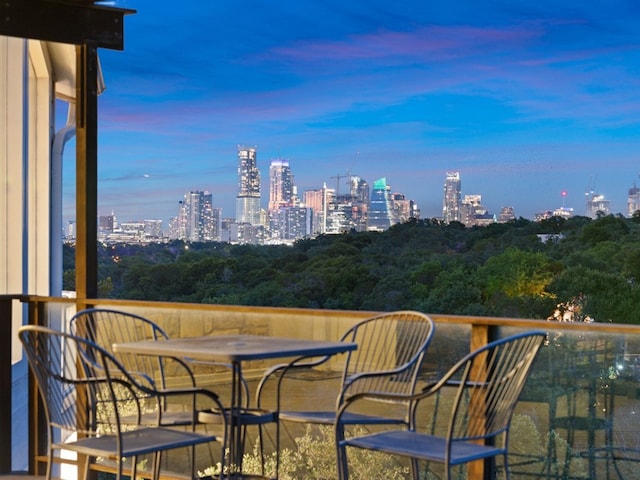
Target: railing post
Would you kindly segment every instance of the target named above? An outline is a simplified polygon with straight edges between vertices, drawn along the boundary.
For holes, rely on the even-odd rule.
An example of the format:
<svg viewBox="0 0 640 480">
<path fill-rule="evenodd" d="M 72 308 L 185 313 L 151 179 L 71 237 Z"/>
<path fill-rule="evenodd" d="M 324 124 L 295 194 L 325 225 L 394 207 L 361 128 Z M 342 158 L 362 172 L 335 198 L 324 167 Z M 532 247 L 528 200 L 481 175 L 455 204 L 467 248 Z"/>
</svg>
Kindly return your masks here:
<svg viewBox="0 0 640 480">
<path fill-rule="evenodd" d="M 2 384 L 0 388 L 3 393 L 0 397 L 0 474 L 5 474 L 11 472 L 12 468 L 12 387 L 12 367 L 11 362 L 12 340 L 12 298 L 9 297 L 0 299 L 0 381 Z"/>
<path fill-rule="evenodd" d="M 38 389 L 37 383 L 29 368 L 28 394 L 29 440 L 29 473 L 43 476 L 46 472 L 46 465 L 43 465 L 39 458 L 46 458 L 46 453 L 48 449 L 48 426 Z M 28 324 L 33 325 L 40 325 L 47 326 L 46 315 L 47 303 L 36 300 L 30 300 L 28 304 Z"/>
<path fill-rule="evenodd" d="M 474 351 L 494 340 L 495 331 L 490 325 L 481 325 L 473 324 L 471 330 L 470 347 L 470 351 Z M 488 459 L 484 461 L 482 460 L 471 462 L 468 467 L 468 474 L 470 479 L 481 479 L 488 480 L 494 477 L 493 473 L 495 459 Z M 472 372 L 471 375 L 472 380 L 477 375 L 482 376 L 482 372 Z"/>
<path fill-rule="evenodd" d="M 97 188 L 97 109 L 98 69 L 97 48 L 90 44 L 76 45 L 76 95 L 77 107 L 76 148 L 76 214 L 77 228 L 76 251 L 76 294 L 79 299 L 97 298 Z"/>
</svg>

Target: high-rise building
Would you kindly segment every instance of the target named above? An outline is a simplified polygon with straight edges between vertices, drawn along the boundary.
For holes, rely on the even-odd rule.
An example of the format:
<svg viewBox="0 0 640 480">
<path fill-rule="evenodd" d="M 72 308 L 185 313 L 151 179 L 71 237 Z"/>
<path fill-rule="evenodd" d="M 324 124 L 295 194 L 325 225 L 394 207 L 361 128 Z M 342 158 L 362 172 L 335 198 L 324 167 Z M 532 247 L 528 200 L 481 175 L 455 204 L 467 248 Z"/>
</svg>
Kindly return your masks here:
<svg viewBox="0 0 640 480">
<path fill-rule="evenodd" d="M 482 203 L 482 196 L 478 194 L 473 195 L 465 195 L 462 201 L 460 210 L 461 222 L 464 223 L 466 227 L 479 226 L 485 226 L 496 221 L 493 215 L 489 213 Z"/>
<path fill-rule="evenodd" d="M 293 206 L 294 194 L 293 177 L 288 160 L 276 159 L 271 161 L 269 172 L 270 184 L 268 210 L 271 212 L 277 211 L 280 207 Z"/>
<path fill-rule="evenodd" d="M 515 211 L 513 207 L 511 206 L 504 206 L 506 207 L 502 207 L 500 212 L 498 216 L 498 223 L 506 223 L 516 219 L 515 215 Z"/>
<path fill-rule="evenodd" d="M 383 231 L 387 229 L 398 222 L 396 214 L 393 207 L 393 201 L 391 197 L 390 188 L 386 183 L 386 178 L 381 178 L 373 182 L 375 183 L 372 190 L 368 213 L 368 230 L 377 231 Z"/>
<path fill-rule="evenodd" d="M 68 221 L 65 231 L 64 238 L 65 236 L 65 240 L 72 241 L 76 240 L 76 222 L 72 220 L 73 221 Z"/>
<path fill-rule="evenodd" d="M 117 221 L 115 216 L 112 211 L 112 214 L 107 216 L 99 216 L 98 223 L 98 229 L 99 233 L 106 233 L 113 232 L 118 226 Z"/>
<path fill-rule="evenodd" d="M 589 217 L 594 219 L 601 215 L 605 215 L 605 216 L 610 214 L 610 200 L 605 199 L 604 195 L 600 194 L 591 193 L 587 195 L 587 200 L 586 215 Z"/>
<path fill-rule="evenodd" d="M 351 204 L 352 204 L 350 217 L 351 225 L 356 231 L 366 231 L 367 227 L 369 202 L 370 195 L 369 192 L 369 185 L 365 180 L 358 176 L 350 176 L 350 182 Z"/>
<path fill-rule="evenodd" d="M 408 221 L 411 216 L 411 203 L 404 194 L 395 192 L 391 195 L 392 205 L 398 220 L 401 223 Z"/>
<path fill-rule="evenodd" d="M 304 193 L 304 205 L 312 209 L 313 213 L 313 233 L 318 234 L 322 234 L 327 233 L 327 229 L 328 219 L 331 207 L 334 202 L 335 194 L 335 190 L 327 188 L 326 183 L 325 182 L 322 189 L 306 191 Z"/>
<path fill-rule="evenodd" d="M 640 210 L 640 188 L 638 188 L 634 182 L 633 187 L 629 188 L 628 195 L 628 216 L 631 217 L 635 214 L 634 213 Z"/>
<path fill-rule="evenodd" d="M 280 230 L 280 239 L 286 241 L 290 241 L 310 237 L 312 233 L 313 213 L 311 208 L 298 206 L 283 207 L 278 211 Z"/>
<path fill-rule="evenodd" d="M 162 220 L 150 219 L 146 219 L 142 222 L 144 223 L 144 233 L 146 238 L 159 239 L 163 237 L 162 230 Z"/>
<path fill-rule="evenodd" d="M 184 200 L 180 204 L 178 216 L 173 219 L 170 226 L 170 238 L 183 240 L 193 242 L 199 242 L 219 240 L 220 232 L 220 225 L 221 209 L 213 208 L 212 201 L 212 193 L 201 191 L 195 190 L 184 195 Z"/>
<path fill-rule="evenodd" d="M 248 223 L 254 225 L 260 225 L 260 173 L 257 166 L 257 152 L 255 147 L 238 146 L 238 194 L 236 198 L 236 223 Z"/>
<path fill-rule="evenodd" d="M 459 172 L 447 172 L 444 184 L 443 207 L 443 222 L 448 223 L 455 221 L 460 222 L 462 221 L 461 207 L 461 182 Z"/>
</svg>

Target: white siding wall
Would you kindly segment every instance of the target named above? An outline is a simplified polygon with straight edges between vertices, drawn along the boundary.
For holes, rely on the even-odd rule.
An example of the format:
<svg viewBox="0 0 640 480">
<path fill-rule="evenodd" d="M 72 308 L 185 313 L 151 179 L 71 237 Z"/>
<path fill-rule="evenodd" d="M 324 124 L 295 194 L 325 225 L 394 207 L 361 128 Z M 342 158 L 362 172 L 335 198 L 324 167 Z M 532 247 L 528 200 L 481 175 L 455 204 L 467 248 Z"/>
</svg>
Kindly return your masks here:
<svg viewBox="0 0 640 480">
<path fill-rule="evenodd" d="M 50 290 L 50 244 L 51 230 L 50 173 L 51 142 L 54 126 L 53 106 L 54 96 L 52 68 L 45 43 L 0 36 L 0 294 L 29 294 L 48 295 Z M 13 422 L 12 469 L 18 471 L 27 468 L 27 437 L 26 364 L 21 359 L 21 347 L 14 333 L 22 323 L 23 311 L 16 302 L 12 322 L 14 334 L 12 345 L 12 414 Z"/>
</svg>

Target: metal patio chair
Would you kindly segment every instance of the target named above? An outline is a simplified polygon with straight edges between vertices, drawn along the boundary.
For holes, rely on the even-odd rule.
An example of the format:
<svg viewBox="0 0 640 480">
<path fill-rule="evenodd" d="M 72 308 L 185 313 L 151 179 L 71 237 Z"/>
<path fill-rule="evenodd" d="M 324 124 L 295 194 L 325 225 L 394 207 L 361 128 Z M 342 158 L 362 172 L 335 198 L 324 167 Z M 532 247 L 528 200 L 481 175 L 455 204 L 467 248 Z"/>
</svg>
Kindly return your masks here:
<svg viewBox="0 0 640 480">
<path fill-rule="evenodd" d="M 148 340 L 153 341 L 164 341 L 170 336 L 157 324 L 148 318 L 128 312 L 118 310 L 101 308 L 89 308 L 77 312 L 70 321 L 71 333 L 88 339 L 99 345 L 117 358 L 132 375 L 139 375 L 152 382 L 159 388 L 167 388 L 171 378 L 178 378 L 182 383 L 187 382 L 190 387 L 198 386 L 195 373 L 195 369 L 213 369 L 217 371 L 230 371 L 231 366 L 225 363 L 197 361 L 187 358 L 138 355 L 112 351 L 113 344 Z M 229 424 L 229 411 L 210 408 L 200 410 L 195 418 L 187 408 L 185 410 L 182 398 L 175 401 L 162 403 L 158 413 L 152 412 L 143 413 L 141 423 L 178 427 L 191 425 L 194 421 L 199 425 L 218 428 Z M 247 444 L 247 426 L 273 421 L 273 415 L 267 412 L 249 408 L 250 397 L 247 379 L 241 378 L 245 409 L 238 419 L 243 425 L 242 444 Z M 124 423 L 129 420 L 123 417 Z"/>
<path fill-rule="evenodd" d="M 328 410 L 289 410 L 281 408 L 284 381 L 288 376 L 326 380 L 321 368 L 331 357 L 323 357 L 318 359 L 277 365 L 267 371 L 258 386 L 257 399 L 260 407 L 267 382 L 272 380 L 277 381 L 276 410 L 279 419 L 276 436 L 276 450 L 280 445 L 280 422 L 292 422 L 322 425 L 333 425 L 336 419 L 336 413 L 347 397 L 362 392 L 376 393 L 413 394 L 424 356 L 435 330 L 433 321 L 425 314 L 413 311 L 397 311 L 377 315 L 362 321 L 353 326 L 342 336 L 341 341 L 357 343 L 357 349 L 347 354 L 339 386 L 335 394 L 335 408 Z M 344 414 L 342 420 L 343 424 L 356 425 L 403 425 L 408 427 L 410 423 L 410 404 L 397 411 L 373 412 L 366 410 Z"/>
<path fill-rule="evenodd" d="M 168 334 L 157 324 L 149 319 L 132 313 L 112 309 L 90 308 L 77 312 L 70 321 L 70 333 L 85 338 L 99 345 L 110 353 L 133 375 L 140 375 L 160 389 L 166 389 L 169 377 L 179 379 L 181 383 L 185 382 L 191 387 L 197 386 L 194 368 L 198 367 L 230 369 L 230 365 L 215 363 L 195 362 L 182 358 L 145 356 L 113 352 L 113 344 L 147 340 L 160 341 L 168 339 Z M 165 402 L 160 410 L 160 415 L 147 413 L 143 417 L 143 423 L 158 423 L 164 426 L 179 426 L 190 425 L 193 421 L 193 416 L 178 403 L 171 405 Z M 221 423 L 217 417 L 209 413 L 198 418 L 199 423 Z M 245 396 L 248 402 L 248 385 L 243 381 Z"/>
<path fill-rule="evenodd" d="M 410 395 L 400 395 L 388 393 L 360 393 L 348 396 L 339 410 L 336 421 L 336 436 L 339 476 L 341 480 L 348 479 L 347 447 L 373 450 L 408 458 L 412 461 L 414 478 L 418 478 L 416 466 L 419 460 L 444 464 L 444 478 L 450 480 L 452 467 L 502 455 L 507 480 L 509 476 L 507 456 L 510 424 L 514 409 L 538 351 L 546 337 L 546 333 L 537 331 L 516 335 L 492 342 L 462 358 L 436 383 L 426 387 L 421 393 Z M 345 439 L 344 425 L 349 423 L 349 412 L 362 400 L 410 403 L 412 407 L 412 424 L 410 429 L 392 430 Z M 428 428 L 419 429 L 416 423 L 416 410 L 422 400 L 440 394 L 445 387 L 455 389 L 449 397 L 453 399 L 448 422 L 441 436 L 427 433 Z"/>
<path fill-rule="evenodd" d="M 188 430 L 156 426 L 123 424 L 123 415 L 142 417 L 143 410 L 164 404 L 167 398 L 185 395 L 193 399 L 191 411 L 193 426 L 198 412 L 195 408 L 196 397 L 203 404 L 222 409 L 222 405 L 214 392 L 200 388 L 159 389 L 151 380 L 131 373 L 109 352 L 87 339 L 39 326 L 25 326 L 20 329 L 18 334 L 37 384 L 48 426 L 48 451 L 47 480 L 51 479 L 55 450 L 72 450 L 84 458 L 84 474 L 78 478 L 87 478 L 90 466 L 97 458 L 114 462 L 118 480 L 122 479 L 125 472 L 123 459 L 131 459 L 129 478 L 137 478 L 138 462 L 150 454 L 153 458 L 152 476 L 153 480 L 159 479 L 161 453 L 170 450 L 189 447 L 190 475 L 195 479 L 195 445 L 220 442 L 222 468 L 224 472 L 224 449 L 227 438 Z M 61 440 L 62 433 L 73 433 L 68 441 Z"/>
</svg>

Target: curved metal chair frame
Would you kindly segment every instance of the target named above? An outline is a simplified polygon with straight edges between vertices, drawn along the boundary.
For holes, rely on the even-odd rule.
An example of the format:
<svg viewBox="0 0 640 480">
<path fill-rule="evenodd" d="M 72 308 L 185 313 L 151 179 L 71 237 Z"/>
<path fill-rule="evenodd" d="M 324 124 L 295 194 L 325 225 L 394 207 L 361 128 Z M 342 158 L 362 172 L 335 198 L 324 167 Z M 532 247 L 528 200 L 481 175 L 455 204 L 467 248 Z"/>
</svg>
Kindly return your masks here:
<svg viewBox="0 0 640 480">
<path fill-rule="evenodd" d="M 113 352 L 112 344 L 148 340 L 161 341 L 169 338 L 168 334 L 157 324 L 149 319 L 132 313 L 111 309 L 91 308 L 76 313 L 70 321 L 70 330 L 72 334 L 85 338 L 99 345 L 113 355 L 133 375 L 139 375 L 152 383 L 158 388 L 166 388 L 168 376 L 181 378 L 181 382 L 187 381 L 189 386 L 196 387 L 197 383 L 192 369 L 196 366 L 232 368 L 228 365 L 210 362 L 197 362 L 187 359 L 172 357 L 155 357 Z M 193 420 L 190 414 L 174 409 L 168 409 L 169 405 L 163 405 L 160 418 L 153 414 L 149 419 L 153 421 L 159 421 L 161 425 L 189 425 Z M 201 423 L 221 423 L 211 414 L 199 416 L 200 420 L 207 418 Z M 243 380 L 245 395 L 248 403 L 248 384 Z"/>
<path fill-rule="evenodd" d="M 72 333 L 92 341 L 108 351 L 123 364 L 130 374 L 138 376 L 160 388 L 166 388 L 168 377 L 179 377 L 183 383 L 186 379 L 190 387 L 196 387 L 197 383 L 194 368 L 210 368 L 231 370 L 231 365 L 218 362 L 208 362 L 176 357 L 162 357 L 130 354 L 113 351 L 112 344 L 149 340 L 160 341 L 168 339 L 169 335 L 157 324 L 148 318 L 128 312 L 118 310 L 101 308 L 89 308 L 76 313 L 70 321 L 70 329 Z M 230 410 L 204 409 L 194 418 L 189 411 L 185 411 L 182 404 L 173 407 L 166 402 L 159 408 L 160 415 L 149 413 L 143 414 L 142 423 L 155 424 L 165 426 L 190 426 L 194 421 L 198 424 L 218 426 L 229 425 Z M 245 409 L 238 419 L 243 426 L 242 444 L 246 444 L 247 436 L 246 426 L 275 421 L 271 413 L 249 408 L 250 400 L 249 387 L 246 379 L 241 378 Z M 260 444 L 262 447 L 262 431 L 260 430 Z M 262 470 L 264 475 L 264 464 Z"/>
<path fill-rule="evenodd" d="M 220 460 L 224 463 L 225 427 L 221 437 L 195 432 L 195 426 L 190 430 L 126 423 L 122 419 L 133 416 L 141 420 L 147 408 L 156 408 L 170 397 L 183 396 L 192 399 L 190 411 L 192 418 L 191 425 L 195 425 L 198 412 L 195 407 L 196 400 L 213 408 L 223 408 L 216 394 L 209 390 L 197 388 L 161 389 L 150 379 L 131 373 L 109 352 L 87 339 L 39 326 L 25 326 L 20 329 L 18 334 L 24 348 L 30 368 L 36 379 L 49 429 L 47 479 L 51 479 L 55 450 L 70 450 L 87 457 L 82 478 L 88 478 L 90 459 L 98 457 L 114 461 L 117 469 L 117 480 L 124 477 L 123 459 L 131 458 L 131 478 L 136 478 L 139 456 L 153 455 L 153 479 L 158 480 L 160 473 L 161 452 L 189 446 L 192 478 L 196 478 L 195 465 L 195 445 L 221 442 Z M 75 432 L 75 439 L 64 443 L 59 440 L 60 431 Z"/>
<path fill-rule="evenodd" d="M 438 382 L 425 388 L 421 393 L 410 395 L 360 393 L 348 396 L 339 410 L 336 421 L 336 435 L 339 475 L 340 480 L 348 479 L 346 446 L 379 451 L 412 459 L 415 479 L 418 474 L 414 464 L 419 460 L 444 464 L 445 479 L 451 479 L 451 467 L 478 460 L 502 455 L 507 479 L 509 475 L 507 455 L 508 451 L 509 430 L 514 409 L 538 351 L 546 337 L 545 332 L 527 332 L 490 343 L 459 360 Z M 350 423 L 348 419 L 349 412 L 358 402 L 365 400 L 410 403 L 412 407 L 412 424 L 409 430 L 392 430 L 353 438 L 345 439 L 344 425 Z M 420 401 L 437 394 L 445 387 L 455 387 L 454 398 L 447 427 L 441 437 L 419 431 L 416 422 L 416 410 Z"/>
<path fill-rule="evenodd" d="M 347 397 L 360 393 L 413 394 L 424 356 L 435 330 L 433 321 L 425 314 L 413 311 L 397 311 L 377 315 L 362 321 L 353 326 L 342 336 L 341 341 L 357 343 L 357 350 L 348 353 L 341 376 L 340 387 L 336 394 L 335 409 L 325 411 L 293 411 L 281 409 L 282 387 L 284 379 L 305 370 L 314 370 L 326 363 L 330 357 L 322 357 L 313 361 L 306 360 L 274 366 L 265 373 L 259 384 L 257 391 L 258 407 L 263 400 L 263 391 L 268 381 L 277 381 L 276 411 L 279 421 L 326 425 L 333 425 L 336 419 L 336 413 Z M 399 424 L 409 427 L 411 410 L 408 401 L 404 413 L 387 416 L 377 415 L 366 412 L 353 412 L 343 415 L 343 424 L 358 425 L 376 425 Z M 276 444 L 278 450 L 280 443 L 280 429 L 278 421 Z"/>
</svg>

